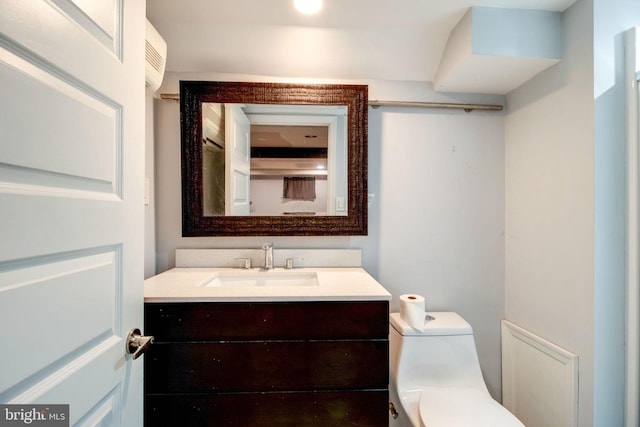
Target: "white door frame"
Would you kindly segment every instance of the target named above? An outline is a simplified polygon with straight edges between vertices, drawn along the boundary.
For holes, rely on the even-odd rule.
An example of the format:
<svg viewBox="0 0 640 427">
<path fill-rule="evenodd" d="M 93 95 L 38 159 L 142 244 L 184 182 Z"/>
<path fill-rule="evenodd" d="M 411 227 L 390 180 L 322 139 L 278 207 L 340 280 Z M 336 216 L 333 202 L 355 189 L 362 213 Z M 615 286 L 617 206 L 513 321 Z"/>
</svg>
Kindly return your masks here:
<svg viewBox="0 0 640 427">
<path fill-rule="evenodd" d="M 639 91 L 638 82 L 640 78 L 640 56 L 637 51 L 640 49 L 639 28 L 628 30 L 626 37 L 626 48 L 625 83 L 627 95 L 627 241 L 627 293 L 626 362 L 625 419 L 625 427 L 637 427 L 639 422 L 640 382 L 640 244 L 640 154 L 639 143 L 640 126 Z"/>
</svg>

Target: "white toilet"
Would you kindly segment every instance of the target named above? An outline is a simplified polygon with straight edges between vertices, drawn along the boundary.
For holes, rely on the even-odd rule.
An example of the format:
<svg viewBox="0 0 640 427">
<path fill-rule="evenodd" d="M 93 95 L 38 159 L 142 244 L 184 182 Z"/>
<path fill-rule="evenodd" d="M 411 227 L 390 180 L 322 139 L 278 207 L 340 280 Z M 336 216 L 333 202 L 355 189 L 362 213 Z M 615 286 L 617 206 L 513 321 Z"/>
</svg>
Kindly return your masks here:
<svg viewBox="0 0 640 427">
<path fill-rule="evenodd" d="M 451 312 L 436 312 L 427 314 L 434 319 L 426 321 L 422 334 L 402 320 L 399 313 L 390 313 L 390 400 L 398 414 L 397 419 L 390 418 L 390 426 L 437 427 L 525 427 L 519 420 L 490 396 L 481 373 L 471 326 L 458 314 Z"/>
</svg>

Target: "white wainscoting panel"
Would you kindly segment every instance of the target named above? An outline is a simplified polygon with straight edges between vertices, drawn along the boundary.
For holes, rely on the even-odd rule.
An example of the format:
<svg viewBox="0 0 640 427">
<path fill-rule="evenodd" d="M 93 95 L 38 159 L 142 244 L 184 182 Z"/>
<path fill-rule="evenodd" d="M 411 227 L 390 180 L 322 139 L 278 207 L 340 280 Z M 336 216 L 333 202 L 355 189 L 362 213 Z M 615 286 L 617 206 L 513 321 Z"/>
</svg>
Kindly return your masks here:
<svg viewBox="0 0 640 427">
<path fill-rule="evenodd" d="M 508 321 L 502 320 L 502 375 L 503 405 L 515 415 L 528 427 L 572 427 L 578 425 L 578 356 Z"/>
</svg>

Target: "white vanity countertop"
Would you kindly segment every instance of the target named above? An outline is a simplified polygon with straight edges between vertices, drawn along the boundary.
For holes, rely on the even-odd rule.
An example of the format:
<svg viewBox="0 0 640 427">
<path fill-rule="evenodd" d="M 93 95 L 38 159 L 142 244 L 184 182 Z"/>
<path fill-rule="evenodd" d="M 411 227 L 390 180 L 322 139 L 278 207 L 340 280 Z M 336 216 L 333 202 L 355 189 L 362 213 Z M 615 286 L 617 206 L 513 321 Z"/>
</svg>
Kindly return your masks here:
<svg viewBox="0 0 640 427">
<path fill-rule="evenodd" d="M 391 294 L 363 269 L 358 267 L 348 268 L 299 268 L 292 270 L 277 268 L 263 272 L 258 269 L 251 269 L 254 273 L 267 275 L 297 273 L 317 273 L 318 286 L 205 286 L 216 273 L 242 274 L 244 270 L 236 268 L 190 268 L 174 268 L 145 280 L 144 285 L 145 302 L 246 302 L 301 301 L 383 300 L 391 300 Z"/>
</svg>

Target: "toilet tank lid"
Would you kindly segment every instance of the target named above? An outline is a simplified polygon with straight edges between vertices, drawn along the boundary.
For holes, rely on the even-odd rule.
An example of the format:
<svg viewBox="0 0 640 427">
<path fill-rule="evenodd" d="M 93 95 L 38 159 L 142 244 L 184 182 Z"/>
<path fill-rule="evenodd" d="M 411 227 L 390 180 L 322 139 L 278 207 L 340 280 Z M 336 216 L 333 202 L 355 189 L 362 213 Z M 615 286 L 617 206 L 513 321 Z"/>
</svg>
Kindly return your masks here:
<svg viewBox="0 0 640 427">
<path fill-rule="evenodd" d="M 473 332 L 470 324 L 455 312 L 428 312 L 427 315 L 433 318 L 432 320 L 426 320 L 423 333 L 413 328 L 400 317 L 400 313 L 390 313 L 390 324 L 397 332 L 404 336 L 432 336 L 455 335 L 471 335 Z"/>
</svg>

